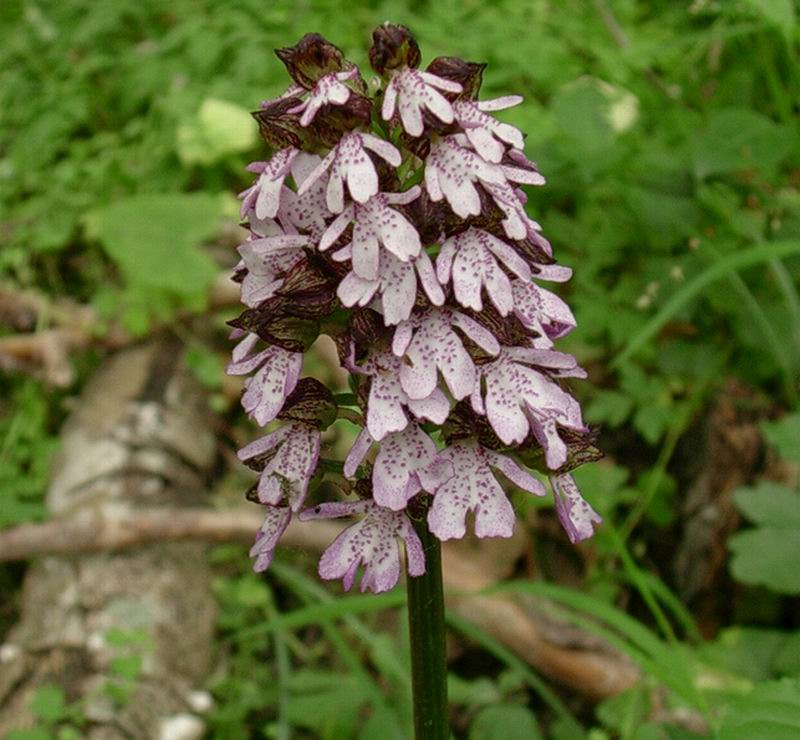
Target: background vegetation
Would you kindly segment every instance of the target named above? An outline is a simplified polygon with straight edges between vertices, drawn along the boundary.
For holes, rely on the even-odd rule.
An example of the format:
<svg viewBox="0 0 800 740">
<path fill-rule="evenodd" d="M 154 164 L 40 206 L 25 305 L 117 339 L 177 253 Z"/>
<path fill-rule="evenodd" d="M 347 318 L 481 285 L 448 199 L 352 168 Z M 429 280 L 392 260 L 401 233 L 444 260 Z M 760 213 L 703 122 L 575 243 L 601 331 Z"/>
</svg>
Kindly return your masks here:
<svg viewBox="0 0 800 740">
<path fill-rule="evenodd" d="M 342 3 L 338 0 L 96 0 L 4 0 L 0 5 L 0 280 L 6 290 L 33 290 L 56 305 L 65 297 L 91 307 L 100 319 L 90 328 L 102 341 L 113 327 L 140 337 L 171 330 L 189 344 L 192 367 L 208 387 L 223 427 L 221 450 L 252 434 L 223 382 L 226 312 L 210 312 L 207 295 L 217 273 L 235 262 L 237 192 L 250 184 L 243 165 L 264 155 L 247 112 L 283 89 L 285 72 L 270 51 L 318 30 L 363 64 L 372 27 L 386 18 L 412 27 L 428 60 L 441 53 L 487 62 L 483 96 L 521 92 L 527 101 L 506 117 L 528 133 L 526 151 L 548 178 L 548 187 L 530 191 L 529 208 L 576 277 L 564 291 L 580 323 L 567 345 L 590 371 L 590 382 L 574 385 L 592 422 L 601 425 L 606 461 L 577 471 L 579 485 L 606 522 L 593 540 L 573 550 L 556 531 L 547 505 L 519 499 L 520 522 L 532 535 L 505 588 L 547 597 L 563 618 L 608 639 L 643 669 L 639 686 L 598 704 L 544 681 L 485 635 L 454 622 L 453 724 L 460 738 L 685 738 L 716 733 L 727 739 L 800 737 L 800 415 L 797 404 L 800 369 L 800 178 L 798 8 L 794 0 L 406 0 Z M 241 547 L 225 547 L 212 554 L 218 573 L 220 670 L 214 675 L 211 738 L 273 737 L 381 738 L 406 731 L 410 715 L 401 592 L 363 600 L 317 584 L 312 556 L 281 552 L 268 578 L 253 576 Z M 9 361 L 0 383 L 0 527 L 41 518 L 50 458 L 66 407 L 104 351 L 89 349 L 72 355 L 72 378 L 57 366 L 38 373 Z M 0 568 L 0 630 L 13 622 L 21 568 Z M 73 717 L 57 693 L 41 699 L 44 732 L 55 733 Z M 247 488 L 240 472 L 228 471 L 220 490 Z M 7 320 L 0 339 L 21 329 Z"/>
</svg>

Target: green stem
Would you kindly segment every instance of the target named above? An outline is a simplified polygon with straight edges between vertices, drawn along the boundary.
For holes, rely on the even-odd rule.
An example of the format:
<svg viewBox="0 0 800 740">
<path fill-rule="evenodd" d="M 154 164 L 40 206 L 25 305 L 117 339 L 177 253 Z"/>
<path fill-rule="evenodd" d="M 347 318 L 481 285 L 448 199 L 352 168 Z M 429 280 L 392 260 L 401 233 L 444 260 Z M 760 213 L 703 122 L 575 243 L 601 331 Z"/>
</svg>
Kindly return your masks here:
<svg viewBox="0 0 800 740">
<path fill-rule="evenodd" d="M 413 523 L 422 542 L 426 558 L 426 573 L 418 577 L 408 577 L 407 582 L 415 736 L 416 740 L 449 740 L 447 690 L 447 668 L 446 663 L 444 605 L 440 542 L 429 532 L 425 519 Z"/>
</svg>

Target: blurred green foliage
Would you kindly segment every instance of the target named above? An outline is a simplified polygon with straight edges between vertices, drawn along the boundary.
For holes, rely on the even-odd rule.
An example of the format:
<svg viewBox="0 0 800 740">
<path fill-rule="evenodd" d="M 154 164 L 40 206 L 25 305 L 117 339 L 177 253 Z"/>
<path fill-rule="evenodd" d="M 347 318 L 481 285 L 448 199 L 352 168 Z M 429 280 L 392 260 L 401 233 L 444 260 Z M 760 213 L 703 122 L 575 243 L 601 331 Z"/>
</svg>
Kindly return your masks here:
<svg viewBox="0 0 800 740">
<path fill-rule="evenodd" d="M 590 421 L 602 425 L 612 461 L 577 471 L 580 486 L 607 522 L 589 547 L 582 600 L 559 605 L 613 635 L 645 673 L 644 685 L 577 717 L 594 738 L 682 738 L 695 736 L 680 716 L 697 715 L 724 738 L 796 737 L 800 643 L 780 599 L 800 590 L 794 565 L 800 556 L 796 484 L 759 483 L 736 492 L 734 503 L 750 524 L 730 539 L 732 576 L 772 609 L 772 624 L 728 624 L 713 641 L 699 642 L 693 617 L 670 591 L 656 561 L 659 541 L 674 535 L 687 476 L 674 465 L 678 445 L 732 376 L 759 395 L 773 420 L 762 427 L 772 454 L 789 466 L 800 460 L 800 428 L 796 409 L 800 363 L 800 82 L 796 0 L 408 0 L 341 3 L 337 0 L 96 0 L 4 0 L 0 5 L 0 283 L 84 302 L 137 336 L 207 308 L 208 286 L 235 257 L 214 247 L 215 239 L 238 217 L 233 194 L 250 184 L 243 165 L 264 155 L 247 112 L 284 89 L 287 77 L 270 50 L 320 30 L 364 66 L 371 28 L 386 18 L 412 27 L 428 60 L 441 53 L 487 62 L 483 97 L 520 92 L 527 100 L 504 117 L 528 133 L 526 150 L 549 179 L 546 189 L 529 189 L 529 209 L 576 276 L 565 290 L 580 325 L 567 344 L 589 368 L 593 383 L 578 384 Z M 331 614 L 320 628 L 326 646 L 300 638 L 289 626 L 274 634 L 252 632 L 280 612 L 320 601 L 326 592 L 285 573 L 276 587 L 244 572 L 241 560 L 220 559 L 220 645 L 226 668 L 212 683 L 217 704 L 210 718 L 213 737 L 384 737 L 409 726 L 402 673 L 407 647 L 375 615 Z M 60 419 L 62 399 L 31 378 L 0 377 L 0 526 L 44 517 L 42 497 Z M 452 676 L 461 737 L 575 737 L 575 719 L 559 715 L 559 704 L 535 698 L 536 682 L 502 652 L 491 653 L 503 668 L 484 679 Z M 191 336 L 190 365 L 208 388 L 218 390 L 222 361 L 207 336 Z M 624 593 L 642 602 L 642 626 L 615 606 Z M 658 686 L 668 686 L 666 707 L 655 707 Z M 121 678 L 134 680 L 138 666 L 120 665 Z M 58 718 L 51 713 L 42 732 L 48 737 Z M 544 564 L 545 575 L 558 582 L 560 573 Z"/>
</svg>

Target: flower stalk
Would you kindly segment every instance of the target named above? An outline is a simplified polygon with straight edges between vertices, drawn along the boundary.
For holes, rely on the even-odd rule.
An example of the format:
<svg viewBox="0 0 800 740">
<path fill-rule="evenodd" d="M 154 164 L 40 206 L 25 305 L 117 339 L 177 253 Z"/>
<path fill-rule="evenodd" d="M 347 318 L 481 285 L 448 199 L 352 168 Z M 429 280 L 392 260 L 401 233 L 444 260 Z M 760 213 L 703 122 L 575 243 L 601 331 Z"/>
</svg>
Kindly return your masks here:
<svg viewBox="0 0 800 740">
<path fill-rule="evenodd" d="M 440 541 L 429 531 L 425 519 L 414 521 L 414 526 L 421 541 L 426 560 L 426 572 L 420 576 L 407 578 L 408 606 L 415 736 L 416 740 L 448 740 L 450 736 L 448 720 L 446 647 L 445 640 L 445 614 Z"/>
</svg>

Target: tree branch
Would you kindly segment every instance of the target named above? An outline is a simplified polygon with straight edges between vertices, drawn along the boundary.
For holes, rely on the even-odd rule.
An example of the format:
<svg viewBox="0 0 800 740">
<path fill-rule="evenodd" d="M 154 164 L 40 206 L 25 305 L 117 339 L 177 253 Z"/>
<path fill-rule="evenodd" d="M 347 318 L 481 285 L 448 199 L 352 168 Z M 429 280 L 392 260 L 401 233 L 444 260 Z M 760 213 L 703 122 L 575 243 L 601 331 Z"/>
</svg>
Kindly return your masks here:
<svg viewBox="0 0 800 740">
<path fill-rule="evenodd" d="M 44 328 L 0 337 L 0 369 L 40 373 L 48 384 L 55 386 L 66 386 L 72 382 L 73 374 L 70 358 L 72 353 L 91 347 L 117 349 L 130 345 L 139 338 L 131 336 L 119 323 L 112 322 L 106 331 L 98 332 L 97 328 L 104 323 L 92 308 L 67 299 L 51 301 L 33 291 L 21 291 L 6 285 L 0 287 L 0 321 L 20 329 L 28 329 L 42 323 Z M 215 310 L 239 305 L 239 286 L 231 280 L 231 272 L 226 270 L 219 273 L 209 289 L 208 300 L 209 309 Z"/>
</svg>

